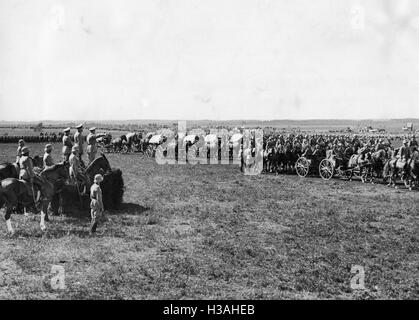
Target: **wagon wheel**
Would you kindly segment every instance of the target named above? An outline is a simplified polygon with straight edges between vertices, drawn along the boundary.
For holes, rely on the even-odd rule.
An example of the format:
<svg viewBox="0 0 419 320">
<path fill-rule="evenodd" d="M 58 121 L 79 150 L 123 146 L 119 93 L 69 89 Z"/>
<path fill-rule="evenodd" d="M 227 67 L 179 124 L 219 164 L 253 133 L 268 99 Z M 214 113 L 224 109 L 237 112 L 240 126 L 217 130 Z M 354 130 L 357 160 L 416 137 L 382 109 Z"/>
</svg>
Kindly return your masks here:
<svg viewBox="0 0 419 320">
<path fill-rule="evenodd" d="M 322 179 L 325 180 L 329 180 L 333 177 L 334 171 L 334 167 L 332 162 L 328 159 L 324 159 L 320 162 L 319 169 L 319 173 Z"/>
<path fill-rule="evenodd" d="M 295 168 L 298 176 L 302 177 L 306 177 L 309 171 L 309 162 L 303 157 L 301 157 L 296 161 Z"/>
</svg>

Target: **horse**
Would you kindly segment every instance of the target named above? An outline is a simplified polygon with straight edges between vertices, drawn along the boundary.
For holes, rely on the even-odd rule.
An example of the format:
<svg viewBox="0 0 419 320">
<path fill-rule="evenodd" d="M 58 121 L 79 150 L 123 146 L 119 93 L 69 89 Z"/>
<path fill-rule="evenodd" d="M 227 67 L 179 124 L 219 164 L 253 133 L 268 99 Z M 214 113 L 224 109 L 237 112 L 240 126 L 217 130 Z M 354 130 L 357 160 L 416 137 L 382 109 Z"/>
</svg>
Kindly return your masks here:
<svg viewBox="0 0 419 320">
<path fill-rule="evenodd" d="M 107 151 L 109 151 L 110 150 L 112 146 L 111 141 L 112 143 L 112 136 L 110 133 L 106 133 L 105 135 L 96 139 L 98 144 Z"/>
<path fill-rule="evenodd" d="M 387 153 L 384 149 L 380 149 L 380 150 L 370 153 L 367 154 L 367 159 L 369 160 L 365 165 L 367 173 L 367 176 L 369 176 L 372 184 L 374 183 L 374 176 L 378 178 L 382 177 L 384 178 L 383 171 L 385 164 L 387 160 Z"/>
<path fill-rule="evenodd" d="M 405 185 L 411 190 L 416 186 L 419 185 L 419 152 L 418 150 L 414 150 L 406 168 L 407 170 L 406 181 Z"/>
<path fill-rule="evenodd" d="M 18 164 L 16 163 L 9 163 L 8 162 L 0 164 L 0 181 L 7 178 L 18 178 L 20 169 Z M 42 168 L 43 164 L 43 161 L 41 157 L 37 155 L 33 158 L 29 158 L 32 160 L 34 167 Z"/>
<path fill-rule="evenodd" d="M 124 145 L 127 141 L 127 139 L 126 135 L 122 135 L 118 138 L 116 138 L 111 141 L 111 145 L 112 145 L 114 153 L 115 152 L 121 152 L 123 149 Z"/>
<path fill-rule="evenodd" d="M 389 162 L 389 182 L 387 186 L 391 187 L 392 186 L 396 188 L 397 189 L 398 188 L 396 184 L 397 182 L 397 178 L 400 178 L 404 183 L 406 187 L 408 187 L 408 183 L 407 181 L 409 169 L 409 162 L 407 161 L 403 161 L 399 158 L 393 157 Z"/>
<path fill-rule="evenodd" d="M 419 184 L 419 161 L 417 160 L 412 159 L 409 164 L 408 167 L 407 183 L 410 191 L 414 188 L 412 187 L 418 186 Z M 418 153 L 418 151 L 415 152 Z"/>
<path fill-rule="evenodd" d="M 356 168 L 360 169 L 359 170 L 359 175 L 361 179 L 362 183 L 365 183 L 368 173 L 366 170 L 364 173 L 364 169 L 370 164 L 371 156 L 372 155 L 368 152 L 361 152 L 363 153 L 354 154 L 351 156 L 348 162 L 348 170 L 350 170 L 349 180 L 352 180 L 353 176 L 353 170 Z"/>
<path fill-rule="evenodd" d="M 246 172 L 250 171 L 250 169 L 256 165 L 256 158 L 254 150 L 254 148 L 248 147 L 244 149 L 242 155 L 243 159 L 244 171 Z"/>
<path fill-rule="evenodd" d="M 68 177 L 68 164 L 67 162 L 55 165 L 48 168 L 35 175 L 32 187 L 28 182 L 14 178 L 6 178 L 0 182 L 0 209 L 6 204 L 5 217 L 7 229 L 10 234 L 14 234 L 14 230 L 11 223 L 11 215 L 14 209 L 20 204 L 26 207 L 33 206 L 37 207 L 37 200 L 34 196 L 35 190 L 40 192 L 41 210 L 41 216 L 40 227 L 42 231 L 46 231 L 47 228 L 45 222 L 48 221 L 48 208 L 55 193 L 60 191 L 58 183 L 65 181 Z"/>
<path fill-rule="evenodd" d="M 103 175 L 112 171 L 109 161 L 105 155 L 105 154 L 101 153 L 101 156 L 94 159 L 85 169 L 86 183 L 85 187 L 86 193 L 88 193 L 93 182 L 94 176 L 99 173 Z"/>
<path fill-rule="evenodd" d="M 19 170 L 17 164 L 7 163 L 2 163 L 4 164 L 0 164 L 0 181 L 7 178 L 18 178 L 18 172 Z"/>
</svg>

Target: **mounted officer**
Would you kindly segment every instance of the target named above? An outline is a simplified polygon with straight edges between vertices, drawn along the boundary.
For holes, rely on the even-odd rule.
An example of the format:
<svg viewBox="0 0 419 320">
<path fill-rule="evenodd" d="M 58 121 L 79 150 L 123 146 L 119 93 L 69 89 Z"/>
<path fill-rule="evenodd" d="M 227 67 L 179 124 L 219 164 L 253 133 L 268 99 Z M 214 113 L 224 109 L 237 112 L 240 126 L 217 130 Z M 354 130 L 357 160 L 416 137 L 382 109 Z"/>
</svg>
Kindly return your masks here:
<svg viewBox="0 0 419 320">
<path fill-rule="evenodd" d="M 97 151 L 97 142 L 96 140 L 97 138 L 105 136 L 107 134 L 96 134 L 96 129 L 97 128 L 93 127 L 89 129 L 90 133 L 87 137 L 87 151 L 89 163 L 90 163 L 95 159 Z"/>
<path fill-rule="evenodd" d="M 52 146 L 51 144 L 47 144 L 44 149 L 43 162 L 44 168 L 48 168 L 54 165 L 54 163 L 51 154 L 52 150 Z"/>
<path fill-rule="evenodd" d="M 16 156 L 16 163 L 19 164 L 20 157 L 22 156 L 22 150 L 25 146 L 25 143 L 23 139 L 20 139 L 18 142 L 18 146 Z"/>
</svg>

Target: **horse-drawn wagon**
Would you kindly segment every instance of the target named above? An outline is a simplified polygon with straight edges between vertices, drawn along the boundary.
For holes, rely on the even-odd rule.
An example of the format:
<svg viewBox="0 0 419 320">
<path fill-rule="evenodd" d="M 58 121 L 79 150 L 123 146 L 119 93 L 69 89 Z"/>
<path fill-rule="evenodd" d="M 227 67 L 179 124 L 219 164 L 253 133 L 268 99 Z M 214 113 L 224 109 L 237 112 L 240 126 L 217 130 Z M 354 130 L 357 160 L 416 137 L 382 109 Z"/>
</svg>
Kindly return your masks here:
<svg viewBox="0 0 419 320">
<path fill-rule="evenodd" d="M 309 174 L 317 174 L 324 180 L 329 180 L 333 177 L 337 177 L 350 180 L 355 177 L 360 178 L 363 182 L 369 179 L 372 181 L 376 162 L 372 157 L 361 152 L 360 154 L 349 154 L 345 153 L 345 155 L 339 157 L 333 150 L 328 150 L 325 157 L 323 159 L 309 158 L 302 156 L 297 160 L 295 167 L 298 176 L 305 177 Z"/>
</svg>

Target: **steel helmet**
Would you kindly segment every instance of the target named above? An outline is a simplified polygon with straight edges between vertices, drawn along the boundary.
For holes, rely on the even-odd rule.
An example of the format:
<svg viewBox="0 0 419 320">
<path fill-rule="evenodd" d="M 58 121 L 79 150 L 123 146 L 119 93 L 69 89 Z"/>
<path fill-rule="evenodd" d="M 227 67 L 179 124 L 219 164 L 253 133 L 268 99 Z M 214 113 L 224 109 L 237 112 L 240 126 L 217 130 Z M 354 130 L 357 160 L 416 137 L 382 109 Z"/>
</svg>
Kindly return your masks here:
<svg viewBox="0 0 419 320">
<path fill-rule="evenodd" d="M 96 174 L 94 178 L 94 182 L 97 183 L 99 183 L 103 181 L 103 176 L 100 174 Z"/>
</svg>

